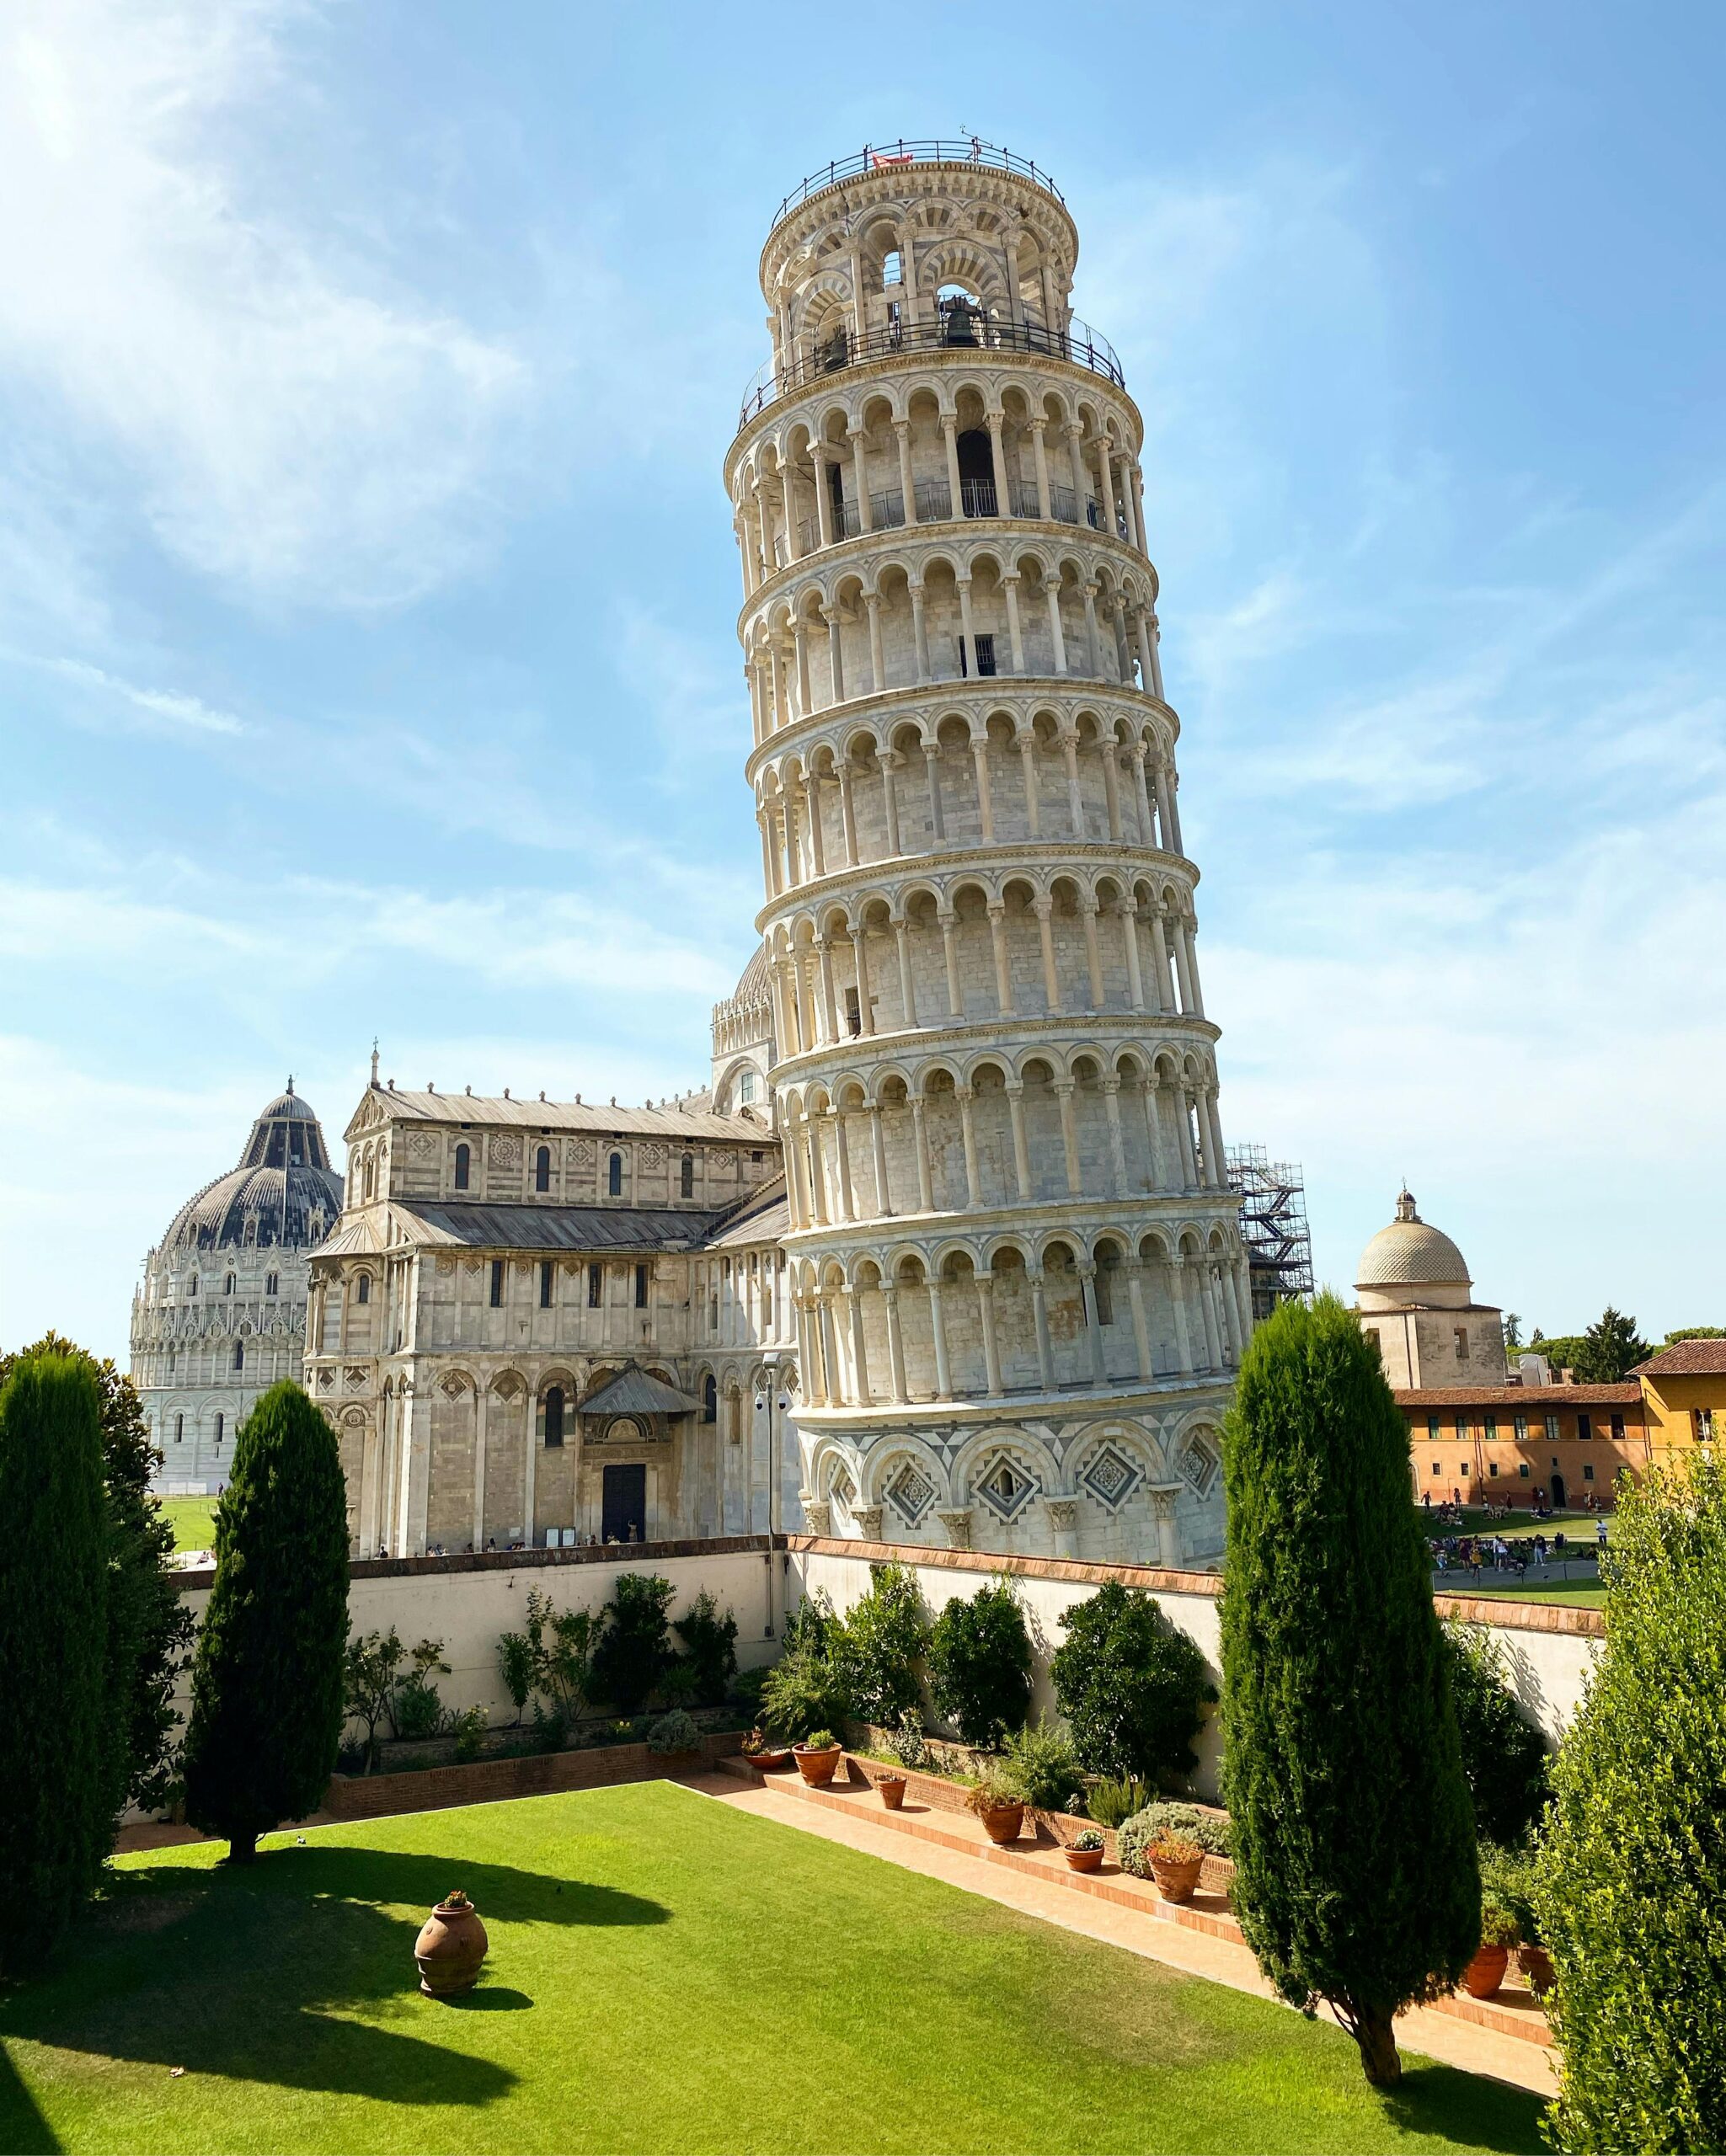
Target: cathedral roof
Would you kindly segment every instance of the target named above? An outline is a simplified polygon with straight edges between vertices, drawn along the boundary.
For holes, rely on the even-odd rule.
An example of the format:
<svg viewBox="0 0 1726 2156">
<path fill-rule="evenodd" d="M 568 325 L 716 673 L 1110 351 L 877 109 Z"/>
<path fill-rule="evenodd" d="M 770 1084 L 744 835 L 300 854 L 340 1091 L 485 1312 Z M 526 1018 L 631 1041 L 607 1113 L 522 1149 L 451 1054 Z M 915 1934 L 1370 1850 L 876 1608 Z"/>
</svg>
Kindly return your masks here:
<svg viewBox="0 0 1726 2156">
<path fill-rule="evenodd" d="M 316 1113 L 294 1092 L 291 1079 L 287 1089 L 264 1108 L 255 1120 L 238 1166 L 200 1189 L 179 1209 L 163 1239 L 163 1246 L 203 1250 L 254 1246 L 297 1249 L 314 1247 L 334 1225 L 342 1210 L 342 1180 L 333 1170 Z"/>
<path fill-rule="evenodd" d="M 727 1115 L 674 1105 L 659 1107 L 486 1097 L 429 1091 L 391 1090 L 375 1086 L 368 1089 L 348 1128 L 349 1139 L 355 1139 L 389 1120 L 441 1123 L 447 1126 L 512 1127 L 526 1130 L 577 1131 L 606 1136 L 659 1137 L 674 1144 L 696 1138 L 757 1148 L 776 1141 L 763 1120 L 749 1114 Z"/>
<path fill-rule="evenodd" d="M 1357 1271 L 1356 1289 L 1387 1291 L 1402 1288 L 1471 1288 L 1472 1278 L 1459 1248 L 1447 1235 L 1420 1219 L 1412 1196 L 1406 1188 L 1398 1194 L 1395 1219 L 1372 1236 L 1362 1254 Z"/>
<path fill-rule="evenodd" d="M 632 1362 L 618 1374 L 602 1383 L 579 1403 L 579 1412 L 585 1415 L 608 1415 L 619 1414 L 680 1416 L 698 1412 L 703 1403 L 659 1380 Z"/>
<path fill-rule="evenodd" d="M 409 1241 L 422 1245 L 539 1251 L 560 1251 L 589 1253 L 616 1250 L 683 1249 L 701 1243 L 719 1214 L 697 1209 L 473 1203 L 398 1199 L 392 1202 L 393 1224 Z M 343 1256 L 362 1247 L 350 1224 L 331 1253 Z"/>
<path fill-rule="evenodd" d="M 782 1239 L 790 1226 L 785 1179 L 783 1172 L 768 1180 L 737 1209 L 727 1215 L 708 1239 L 705 1247 L 751 1246 Z"/>
</svg>

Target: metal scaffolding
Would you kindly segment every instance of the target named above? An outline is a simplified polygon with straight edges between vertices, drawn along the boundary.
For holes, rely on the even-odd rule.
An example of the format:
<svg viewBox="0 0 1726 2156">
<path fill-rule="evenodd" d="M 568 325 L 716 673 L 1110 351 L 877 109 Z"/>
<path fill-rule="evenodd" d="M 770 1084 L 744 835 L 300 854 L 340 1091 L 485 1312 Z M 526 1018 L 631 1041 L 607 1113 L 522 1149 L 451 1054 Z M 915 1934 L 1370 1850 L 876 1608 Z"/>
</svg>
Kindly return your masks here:
<svg viewBox="0 0 1726 2156">
<path fill-rule="evenodd" d="M 1279 1304 L 1314 1292 L 1310 1233 L 1306 1214 L 1303 1172 L 1299 1164 L 1269 1161 L 1264 1146 L 1242 1144 L 1226 1148 L 1226 1165 L 1229 1187 L 1241 1198 L 1240 1228 L 1248 1259 L 1254 1322 L 1269 1316 Z"/>
</svg>

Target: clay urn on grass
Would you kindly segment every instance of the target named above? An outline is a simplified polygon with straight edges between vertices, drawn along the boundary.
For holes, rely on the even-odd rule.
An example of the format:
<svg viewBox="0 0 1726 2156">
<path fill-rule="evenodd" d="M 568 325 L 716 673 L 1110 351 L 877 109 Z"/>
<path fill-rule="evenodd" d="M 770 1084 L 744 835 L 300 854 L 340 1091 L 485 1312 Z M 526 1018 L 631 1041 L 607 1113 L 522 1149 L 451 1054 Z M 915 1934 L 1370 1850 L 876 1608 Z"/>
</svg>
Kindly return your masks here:
<svg viewBox="0 0 1726 2156">
<path fill-rule="evenodd" d="M 436 1907 L 419 1933 L 414 1951 L 423 1994 L 436 1999 L 451 1999 L 472 1991 L 489 1949 L 488 1935 L 477 1910 L 462 1890 L 454 1891 Z"/>
</svg>

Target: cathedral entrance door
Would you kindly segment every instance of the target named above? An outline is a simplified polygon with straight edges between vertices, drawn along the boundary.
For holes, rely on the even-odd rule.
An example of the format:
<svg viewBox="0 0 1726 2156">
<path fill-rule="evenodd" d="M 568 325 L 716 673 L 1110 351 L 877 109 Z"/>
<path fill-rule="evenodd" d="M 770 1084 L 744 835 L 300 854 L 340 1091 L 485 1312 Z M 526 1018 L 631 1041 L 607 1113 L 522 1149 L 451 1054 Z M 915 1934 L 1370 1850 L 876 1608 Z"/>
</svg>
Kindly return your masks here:
<svg viewBox="0 0 1726 2156">
<path fill-rule="evenodd" d="M 608 1541 L 645 1540 L 645 1464 L 606 1464 L 603 1471 L 602 1501 L 602 1540 Z"/>
</svg>

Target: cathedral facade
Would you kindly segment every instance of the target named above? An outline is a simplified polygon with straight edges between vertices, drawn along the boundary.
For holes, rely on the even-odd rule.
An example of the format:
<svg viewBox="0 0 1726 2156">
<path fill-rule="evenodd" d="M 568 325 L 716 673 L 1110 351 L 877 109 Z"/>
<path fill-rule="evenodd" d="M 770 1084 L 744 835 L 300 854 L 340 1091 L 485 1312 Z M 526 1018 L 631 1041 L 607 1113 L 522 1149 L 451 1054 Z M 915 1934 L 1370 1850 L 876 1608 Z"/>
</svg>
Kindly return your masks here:
<svg viewBox="0 0 1726 2156">
<path fill-rule="evenodd" d="M 1114 353 L 1070 311 L 1077 231 L 1048 176 L 978 143 L 869 152 L 815 176 L 780 206 L 760 263 L 772 349 L 724 464 L 743 574 L 740 635 L 754 736 L 746 768 L 761 840 L 761 949 L 714 1021 L 710 1089 L 679 1104 L 631 1110 L 369 1087 L 351 1123 L 345 1212 L 312 1268 L 307 1380 L 340 1434 L 355 1550 L 406 1552 L 598 1535 L 618 1540 L 787 1527 L 909 1543 L 1169 1563 L 1212 1560 L 1224 1534 L 1217 1428 L 1253 1316 L 1196 954 L 1196 867 L 1184 850 L 1177 800 L 1178 718 L 1163 695 L 1136 408 Z"/>
</svg>

